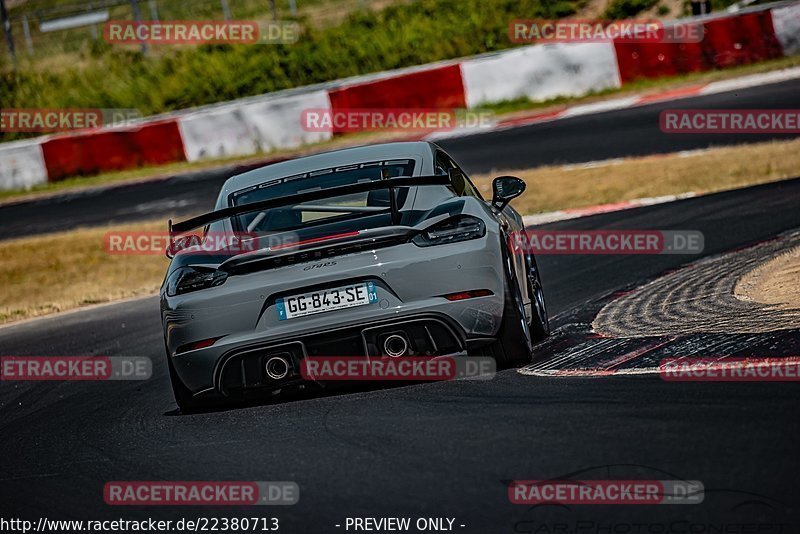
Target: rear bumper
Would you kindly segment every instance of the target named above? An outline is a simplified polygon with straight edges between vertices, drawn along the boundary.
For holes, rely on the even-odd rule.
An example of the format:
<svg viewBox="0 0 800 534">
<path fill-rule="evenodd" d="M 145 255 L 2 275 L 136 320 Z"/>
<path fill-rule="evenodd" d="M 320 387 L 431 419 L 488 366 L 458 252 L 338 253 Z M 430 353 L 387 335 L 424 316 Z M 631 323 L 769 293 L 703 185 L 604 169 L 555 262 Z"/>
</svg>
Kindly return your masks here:
<svg viewBox="0 0 800 534">
<path fill-rule="evenodd" d="M 213 373 L 212 393 L 224 396 L 239 396 L 260 391 L 268 391 L 305 383 L 300 370 L 302 360 L 307 357 L 359 356 L 376 357 L 384 356 L 385 340 L 391 336 L 400 336 L 407 340 L 409 355 L 422 356 L 451 355 L 466 355 L 468 348 L 491 341 L 484 338 L 468 338 L 459 325 L 444 315 L 427 313 L 368 322 L 283 340 L 276 340 L 244 347 L 236 347 L 223 354 L 216 363 Z M 269 376 L 265 370 L 267 361 L 278 356 L 288 362 L 289 372 L 285 377 L 278 379 Z"/>
<path fill-rule="evenodd" d="M 327 337 L 327 343 L 338 356 L 356 356 L 365 354 L 365 349 L 356 354 L 348 353 L 365 345 L 350 342 L 358 339 L 362 330 L 376 324 L 393 324 L 429 316 L 448 326 L 462 351 L 469 341 L 492 338 L 496 335 L 502 318 L 504 299 L 504 283 L 498 241 L 491 233 L 486 238 L 424 250 L 425 258 L 415 245 L 403 245 L 335 258 L 335 266 L 313 269 L 308 264 L 232 277 L 221 286 L 176 297 L 162 296 L 162 311 L 168 355 L 178 376 L 188 389 L 194 393 L 224 391 L 221 369 L 228 365 L 225 360 L 242 351 L 268 348 L 287 343 L 301 343 L 305 354 L 314 355 L 313 347 L 321 344 L 315 340 Z M 305 292 L 311 287 L 323 287 L 370 280 L 376 284 L 379 300 L 376 304 L 279 321 L 274 302 L 282 296 Z M 454 301 L 448 300 L 441 295 L 487 288 L 493 295 Z M 178 350 L 190 343 L 218 337 L 211 346 L 183 352 Z"/>
<path fill-rule="evenodd" d="M 209 347 L 171 356 L 174 368 L 184 385 L 195 394 L 217 394 L 225 396 L 248 390 L 270 390 L 301 383 L 300 362 L 303 357 L 362 356 L 381 356 L 384 337 L 398 332 L 408 340 L 410 352 L 414 355 L 428 356 L 450 354 L 466 354 L 468 350 L 490 343 L 495 338 L 487 332 L 495 330 L 495 325 L 501 318 L 482 311 L 478 314 L 462 302 L 458 307 L 468 315 L 474 315 L 476 321 L 484 321 L 484 325 L 477 329 L 487 334 L 467 333 L 460 323 L 447 314 L 433 311 L 400 315 L 395 314 L 360 323 L 344 325 L 299 335 L 275 336 L 251 336 L 247 339 L 223 340 Z M 285 380 L 275 381 L 266 376 L 264 363 L 268 358 L 279 353 L 291 362 L 291 371 Z M 495 297 L 481 297 L 488 300 Z"/>
</svg>

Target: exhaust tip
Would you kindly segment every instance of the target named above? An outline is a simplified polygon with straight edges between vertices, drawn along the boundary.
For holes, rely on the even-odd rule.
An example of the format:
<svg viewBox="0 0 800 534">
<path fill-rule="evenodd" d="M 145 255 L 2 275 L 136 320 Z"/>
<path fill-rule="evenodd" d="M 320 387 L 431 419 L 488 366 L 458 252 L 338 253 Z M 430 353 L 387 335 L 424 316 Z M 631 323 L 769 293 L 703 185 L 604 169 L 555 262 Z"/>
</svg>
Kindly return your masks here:
<svg viewBox="0 0 800 534">
<path fill-rule="evenodd" d="M 393 334 L 386 337 L 384 341 L 384 350 L 385 354 L 391 357 L 400 357 L 407 353 L 408 349 L 408 341 L 402 336 L 397 334 Z"/>
<path fill-rule="evenodd" d="M 289 362 L 284 357 L 278 356 L 273 356 L 266 361 L 265 368 L 266 373 L 272 380 L 280 380 L 284 378 L 289 374 L 290 366 Z"/>
</svg>

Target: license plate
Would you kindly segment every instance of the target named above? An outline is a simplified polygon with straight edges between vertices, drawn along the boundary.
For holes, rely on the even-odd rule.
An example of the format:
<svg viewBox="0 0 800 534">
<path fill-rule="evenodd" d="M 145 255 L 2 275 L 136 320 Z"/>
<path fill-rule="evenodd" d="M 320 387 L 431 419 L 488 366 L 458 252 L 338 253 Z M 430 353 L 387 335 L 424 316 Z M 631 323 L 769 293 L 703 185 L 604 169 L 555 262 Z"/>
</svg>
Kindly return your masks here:
<svg viewBox="0 0 800 534">
<path fill-rule="evenodd" d="M 366 305 L 377 302 L 377 292 L 374 282 L 356 284 L 311 292 L 299 295 L 290 296 L 278 299 L 276 303 L 278 319 L 283 320 L 336 310 Z"/>
</svg>

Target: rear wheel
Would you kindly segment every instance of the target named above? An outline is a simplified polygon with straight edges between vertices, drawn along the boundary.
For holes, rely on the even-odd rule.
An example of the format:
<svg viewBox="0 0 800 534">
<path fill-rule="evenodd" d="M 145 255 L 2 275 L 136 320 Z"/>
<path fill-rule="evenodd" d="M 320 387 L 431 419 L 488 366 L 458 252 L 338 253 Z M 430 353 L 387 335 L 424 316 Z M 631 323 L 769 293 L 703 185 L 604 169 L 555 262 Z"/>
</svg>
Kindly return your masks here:
<svg viewBox="0 0 800 534">
<path fill-rule="evenodd" d="M 522 294 L 513 269 L 511 257 L 505 243 L 502 248 L 505 274 L 505 296 L 503 314 L 497 340 L 483 350 L 487 356 L 494 357 L 499 368 L 521 365 L 531 361 L 532 353 L 532 347 L 531 332 L 527 320 L 523 303 Z"/>
<path fill-rule="evenodd" d="M 528 291 L 531 301 L 531 321 L 529 326 L 532 342 L 535 343 L 544 339 L 549 336 L 550 332 L 549 322 L 541 280 L 535 257 L 529 254 L 526 258 L 526 263 L 528 286 Z"/>
</svg>

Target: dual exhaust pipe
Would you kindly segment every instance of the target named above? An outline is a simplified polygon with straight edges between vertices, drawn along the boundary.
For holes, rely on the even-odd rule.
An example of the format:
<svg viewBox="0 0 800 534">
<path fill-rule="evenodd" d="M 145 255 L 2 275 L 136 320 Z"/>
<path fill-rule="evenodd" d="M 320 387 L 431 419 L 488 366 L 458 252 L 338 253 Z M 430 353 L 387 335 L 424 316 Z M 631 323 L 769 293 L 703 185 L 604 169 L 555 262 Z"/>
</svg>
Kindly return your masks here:
<svg viewBox="0 0 800 534">
<path fill-rule="evenodd" d="M 287 377 L 291 370 L 292 366 L 288 359 L 283 356 L 276 355 L 268 358 L 265 364 L 265 370 L 266 374 L 270 379 L 278 381 Z M 409 343 L 404 335 L 396 334 L 390 334 L 384 339 L 383 346 L 384 355 L 394 358 L 403 356 L 407 354 L 409 350 Z"/>
</svg>

